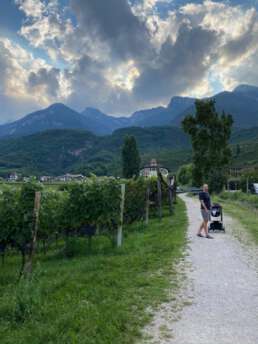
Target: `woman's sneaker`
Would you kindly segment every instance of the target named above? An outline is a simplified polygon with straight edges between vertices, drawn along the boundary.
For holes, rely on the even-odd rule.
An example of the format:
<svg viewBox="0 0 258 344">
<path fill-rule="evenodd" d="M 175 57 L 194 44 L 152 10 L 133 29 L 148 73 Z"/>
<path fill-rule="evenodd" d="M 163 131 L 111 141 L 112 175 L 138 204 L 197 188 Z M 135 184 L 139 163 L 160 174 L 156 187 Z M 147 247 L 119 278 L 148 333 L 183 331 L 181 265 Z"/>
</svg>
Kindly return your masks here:
<svg viewBox="0 0 258 344">
<path fill-rule="evenodd" d="M 206 238 L 209 239 L 215 239 L 213 237 L 208 234 L 207 236 L 206 234 Z"/>
</svg>

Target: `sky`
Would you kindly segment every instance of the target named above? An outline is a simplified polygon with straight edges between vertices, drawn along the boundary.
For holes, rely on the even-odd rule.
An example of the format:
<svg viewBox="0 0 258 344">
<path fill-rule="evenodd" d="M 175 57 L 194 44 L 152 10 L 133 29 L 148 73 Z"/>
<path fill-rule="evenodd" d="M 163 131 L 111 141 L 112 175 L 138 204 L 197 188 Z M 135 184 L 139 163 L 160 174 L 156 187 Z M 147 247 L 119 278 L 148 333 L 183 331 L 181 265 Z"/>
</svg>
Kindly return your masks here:
<svg viewBox="0 0 258 344">
<path fill-rule="evenodd" d="M 199 97 L 209 96 L 224 90 L 232 91 L 239 83 L 258 85 L 258 0 L 200 0 L 195 1 L 183 0 L 0 0 L 0 123 L 13 121 L 30 112 L 46 107 L 55 102 L 61 102 L 79 111 L 87 107 L 95 107 L 106 113 L 114 115 L 128 115 L 139 109 L 167 105 L 172 97 L 177 95 Z"/>
</svg>

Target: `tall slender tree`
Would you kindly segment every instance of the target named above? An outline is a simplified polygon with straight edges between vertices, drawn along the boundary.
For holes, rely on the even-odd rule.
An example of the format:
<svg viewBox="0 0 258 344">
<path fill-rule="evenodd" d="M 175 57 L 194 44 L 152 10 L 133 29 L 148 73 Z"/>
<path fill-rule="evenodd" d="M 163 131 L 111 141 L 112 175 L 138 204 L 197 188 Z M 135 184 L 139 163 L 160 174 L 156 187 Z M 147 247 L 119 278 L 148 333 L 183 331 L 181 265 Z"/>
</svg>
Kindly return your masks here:
<svg viewBox="0 0 258 344">
<path fill-rule="evenodd" d="M 212 100 L 197 100 L 195 105 L 196 107 L 196 112 L 195 116 L 189 115 L 182 121 L 183 128 L 186 133 L 190 135 L 193 149 L 193 183 L 200 185 L 205 182 L 209 183 L 212 190 L 217 192 L 221 190 L 225 182 L 226 172 L 226 168 L 230 161 L 231 155 L 231 150 L 229 146 L 229 141 L 231 134 L 231 130 L 233 122 L 232 116 L 224 113 L 221 115 L 218 114 L 215 107 L 215 101 L 211 99 Z"/>
<path fill-rule="evenodd" d="M 140 155 L 138 150 L 136 141 L 134 136 L 126 136 L 124 142 L 122 150 L 122 156 L 123 172 L 123 176 L 126 178 L 131 178 L 139 175 L 140 164 L 141 162 Z"/>
</svg>

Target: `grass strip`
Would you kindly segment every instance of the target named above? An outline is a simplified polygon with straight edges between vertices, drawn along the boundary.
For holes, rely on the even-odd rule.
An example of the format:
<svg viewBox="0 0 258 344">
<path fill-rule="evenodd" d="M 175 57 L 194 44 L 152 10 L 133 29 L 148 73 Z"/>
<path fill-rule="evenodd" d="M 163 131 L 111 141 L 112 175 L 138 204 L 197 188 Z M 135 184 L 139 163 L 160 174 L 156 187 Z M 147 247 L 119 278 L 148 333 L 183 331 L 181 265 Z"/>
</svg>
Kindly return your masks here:
<svg viewBox="0 0 258 344">
<path fill-rule="evenodd" d="M 258 202 L 258 196 L 255 203 L 254 195 L 248 195 L 244 194 L 243 197 L 234 193 L 230 195 L 225 195 L 224 192 L 221 196 L 217 197 L 218 202 L 222 205 L 225 212 L 226 212 L 234 218 L 238 219 L 243 226 L 245 228 L 249 231 L 257 244 L 258 244 L 258 212 L 257 208 Z"/>
</svg>

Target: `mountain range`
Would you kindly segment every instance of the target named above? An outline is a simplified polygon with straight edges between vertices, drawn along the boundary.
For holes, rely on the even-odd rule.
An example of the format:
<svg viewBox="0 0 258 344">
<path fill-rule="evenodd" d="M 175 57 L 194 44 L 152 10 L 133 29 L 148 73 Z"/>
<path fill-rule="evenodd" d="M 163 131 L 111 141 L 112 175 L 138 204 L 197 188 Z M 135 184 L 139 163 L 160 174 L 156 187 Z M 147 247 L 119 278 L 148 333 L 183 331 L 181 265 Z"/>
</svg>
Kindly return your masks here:
<svg viewBox="0 0 258 344">
<path fill-rule="evenodd" d="M 146 127 L 167 126 L 167 125 L 180 127 L 182 119 L 188 114 L 195 112 L 195 98 L 183 97 L 176 96 L 172 98 L 167 107 L 160 107 L 137 111 L 129 117 L 116 117 L 105 114 L 99 110 L 94 108 L 87 108 L 80 113 L 60 103 L 54 104 L 45 109 L 34 112 L 14 122 L 0 125 L 0 138 L 14 136 L 15 137 L 29 135 L 47 130 L 60 129 L 80 129 L 87 130 L 97 135 L 106 135 L 111 134 L 117 129 L 129 127 Z M 250 128 L 258 125 L 258 87 L 247 85 L 240 85 L 231 92 L 222 92 L 215 95 L 216 107 L 219 112 L 225 111 L 233 116 L 234 122 L 234 126 L 238 128 Z"/>
<path fill-rule="evenodd" d="M 167 107 L 159 107 L 135 112 L 131 117 L 115 117 L 107 115 L 97 109 L 87 108 L 80 113 L 60 103 L 54 104 L 45 109 L 30 114 L 12 123 L 5 124 L 0 126 L 0 176 L 5 176 L 12 171 L 16 171 L 26 175 L 36 174 L 58 175 L 69 172 L 88 174 L 92 172 L 98 175 L 121 175 L 121 148 L 126 135 L 134 135 L 140 151 L 143 165 L 149 162 L 151 158 L 157 158 L 160 163 L 174 173 L 182 165 L 191 162 L 191 146 L 189 138 L 181 128 L 181 121 L 188 114 L 195 112 L 195 99 L 187 97 L 173 97 Z M 246 85 L 241 85 L 231 92 L 222 92 L 214 96 L 217 109 L 232 114 L 235 122 L 231 139 L 232 151 L 239 154 L 232 160 L 232 165 L 258 165 L 258 87 Z"/>
</svg>

